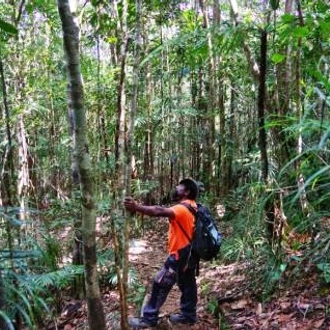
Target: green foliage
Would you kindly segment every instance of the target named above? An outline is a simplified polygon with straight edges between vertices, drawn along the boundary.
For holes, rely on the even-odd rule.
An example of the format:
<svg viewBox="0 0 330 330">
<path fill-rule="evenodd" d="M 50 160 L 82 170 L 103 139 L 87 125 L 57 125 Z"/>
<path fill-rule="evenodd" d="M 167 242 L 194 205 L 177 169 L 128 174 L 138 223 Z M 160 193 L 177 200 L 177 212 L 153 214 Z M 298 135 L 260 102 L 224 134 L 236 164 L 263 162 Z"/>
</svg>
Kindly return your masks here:
<svg viewBox="0 0 330 330">
<path fill-rule="evenodd" d="M 40 221 L 40 212 L 30 209 L 23 210 L 20 208 L 13 207 L 11 208 L 0 208 L 1 225 L 5 221 L 6 235 L 1 231 L 1 240 L 2 250 L 0 256 L 3 269 L 2 273 L 5 291 L 6 303 L 4 312 L 10 320 L 14 319 L 16 315 L 20 316 L 29 329 L 35 329 L 43 325 L 45 320 L 49 321 L 52 316 L 53 310 L 51 306 L 58 305 L 56 300 L 59 295 L 60 290 L 68 287 L 72 282 L 75 276 L 83 274 L 83 266 L 69 266 L 59 267 L 59 262 L 65 247 L 60 241 L 50 234 L 49 227 L 47 229 L 47 220 L 43 219 L 44 223 Z M 20 230 L 23 225 L 27 233 L 19 240 L 13 239 L 13 235 L 16 230 Z M 31 228 L 38 221 L 39 225 L 32 232 Z M 17 219 L 24 214 L 23 220 Z M 44 315 L 48 315 L 46 319 Z"/>
<path fill-rule="evenodd" d="M 278 0 L 270 0 L 270 3 L 272 10 L 277 10 L 279 6 L 280 1 Z"/>
<path fill-rule="evenodd" d="M 2 317 L 6 323 L 6 325 L 8 328 L 8 330 L 15 330 L 15 328 L 10 318 L 4 311 L 0 310 L 0 317 Z"/>
<path fill-rule="evenodd" d="M 330 263 L 320 263 L 316 265 L 318 266 L 317 267 L 322 273 L 322 277 L 324 278 L 325 282 L 329 284 L 330 282 Z"/>
<path fill-rule="evenodd" d="M 115 287 L 117 286 L 116 269 L 114 260 L 115 258 L 113 249 L 107 248 L 107 249 L 100 251 L 98 251 L 97 256 L 97 262 L 99 270 L 99 274 L 100 282 L 101 284 L 106 286 Z"/>
<path fill-rule="evenodd" d="M 274 53 L 271 58 L 271 60 L 275 63 L 273 64 L 278 64 L 284 61 L 285 59 L 285 55 L 280 54 L 276 53 Z"/>
<path fill-rule="evenodd" d="M 143 181 L 139 179 L 135 179 L 137 180 L 132 180 L 132 191 L 133 195 L 137 198 L 143 198 L 145 197 L 158 187 L 159 185 L 158 181 L 154 180 L 151 180 Z"/>
<path fill-rule="evenodd" d="M 128 19 L 129 41 L 125 58 L 126 110 L 131 102 L 133 48 L 137 43 L 141 48 L 143 58 L 140 65 L 134 152 L 139 178 L 132 182 L 132 194 L 142 200 L 167 192 L 170 169 L 173 180 L 185 175 L 193 175 L 208 180 L 210 188 L 200 199 L 210 206 L 218 201 L 217 190 L 222 183 L 221 162 L 233 155 L 230 195 L 222 196 L 227 210 L 223 223 L 231 229 L 222 246 L 222 258 L 226 261 L 246 260 L 254 271 L 251 275 L 252 280 L 262 280 L 265 295 L 282 283 L 294 262 L 284 254 L 284 244 L 289 244 L 285 232 L 281 242 L 269 243 L 265 213 L 269 201 L 280 195 L 282 213 L 286 218 L 289 230 L 310 235 L 312 243 L 290 242 L 290 250 L 304 254 L 299 258 L 297 269 L 308 260 L 317 266 L 323 280 L 329 282 L 329 260 L 328 229 L 322 221 L 329 216 L 329 126 L 329 42 L 330 14 L 328 1 L 301 2 L 303 16 L 301 21 L 296 12 L 282 14 L 279 0 L 271 0 L 265 7 L 252 1 L 247 3 L 234 22 L 228 3 L 221 3 L 221 24 L 215 24 L 213 15 L 209 15 L 210 27 L 206 28 L 201 11 L 190 3 L 167 1 L 143 1 L 140 40 L 132 40 L 135 23 L 135 3 L 129 0 Z M 74 230 L 61 233 L 81 217 L 80 196 L 71 183 L 71 138 L 68 130 L 65 65 L 58 14 L 55 2 L 34 0 L 26 3 L 18 28 L 14 24 L 16 9 L 14 2 L 1 3 L 0 14 L 1 51 L 10 110 L 9 124 L 16 128 L 18 116 L 22 116 L 27 142 L 29 185 L 26 189 L 26 196 L 14 196 L 26 199 L 29 205 L 39 205 L 45 198 L 50 205 L 42 211 L 16 208 L 0 208 L 0 257 L 11 280 L 7 283 L 12 303 L 8 319 L 18 310 L 29 327 L 35 326 L 38 318 L 52 303 L 40 290 L 49 296 L 67 286 L 75 274 L 81 274 L 81 269 L 58 266 L 70 250 L 75 234 Z M 94 167 L 94 182 L 98 189 L 98 212 L 108 217 L 109 210 L 117 209 L 105 225 L 110 227 L 112 220 L 122 242 L 122 229 L 126 220 L 109 197 L 111 184 L 117 179 L 114 153 L 122 53 L 122 2 L 96 0 L 79 7 L 77 18 L 81 27 L 81 61 L 85 92 L 85 106 L 88 111 L 89 149 Z M 259 29 L 266 27 L 268 33 L 266 122 L 269 169 L 268 185 L 261 183 L 260 153 L 258 149 L 257 82 L 248 69 L 258 64 L 259 44 Z M 103 280 L 116 286 L 113 250 L 98 252 L 99 268 Z M 146 128 L 150 131 L 150 149 L 154 162 L 152 180 L 141 181 L 146 150 Z M 17 129 L 11 132 L 15 158 L 15 175 L 12 184 L 17 187 L 19 146 Z M 1 162 L 7 165 L 8 143 L 5 130 L 0 129 Z M 201 161 L 210 158 L 212 171 L 207 174 Z M 139 300 L 144 293 L 131 274 L 132 284 L 137 286 Z M 205 12 L 211 13 L 211 3 L 205 2 Z M 214 89 L 213 100 L 209 99 L 211 85 Z M 157 177 L 165 178 L 162 188 Z M 307 208 L 302 207 L 303 197 L 307 200 Z M 16 280 L 21 285 L 20 289 L 12 285 Z M 215 64 L 214 72 L 209 68 L 212 60 Z M 25 210 L 25 221 L 19 214 Z M 33 311 L 34 300 L 39 311 Z M 298 188 L 297 179 L 302 178 Z"/>
<path fill-rule="evenodd" d="M 17 35 L 18 33 L 18 32 L 17 28 L 13 25 L 7 22 L 0 18 L 0 30 L 11 35 Z"/>
<path fill-rule="evenodd" d="M 145 296 L 147 292 L 147 290 L 146 286 L 142 285 L 143 286 L 135 284 L 135 286 L 131 288 L 131 290 L 129 296 L 129 300 L 140 309 L 141 309 L 144 299 Z"/>
<path fill-rule="evenodd" d="M 215 296 L 211 294 L 210 290 L 211 287 L 209 282 L 207 281 L 205 281 L 200 283 L 200 292 L 203 297 L 207 300 L 207 307 L 211 314 L 218 318 L 218 315 L 217 315 L 219 311 L 218 306 L 218 302 Z"/>
<path fill-rule="evenodd" d="M 214 317 L 218 317 L 219 310 L 218 301 L 215 297 L 211 296 L 209 300 L 208 299 L 207 307 L 210 312 Z"/>
<path fill-rule="evenodd" d="M 48 283 L 44 286 L 40 286 L 36 283 L 31 275 L 27 272 L 20 270 L 20 274 L 12 270 L 8 270 L 4 278 L 6 301 L 6 308 L 5 312 L 10 320 L 14 319 L 15 315 L 19 314 L 29 328 L 30 329 L 36 329 L 38 326 L 43 324 L 42 320 L 44 315 L 48 315 L 48 319 L 53 316 L 48 304 L 54 302 L 47 297 L 52 297 L 49 291 Z M 45 298 L 49 300 L 47 304 Z"/>
<path fill-rule="evenodd" d="M 43 292 L 48 289 L 54 288 L 58 289 L 62 289 L 68 287 L 72 282 L 76 275 L 83 275 L 84 270 L 82 265 L 69 265 L 55 271 L 41 274 L 34 275 L 29 277 L 27 281 L 22 281 L 22 286 L 27 288 L 30 287 L 33 282 L 35 289 L 39 288 L 40 292 Z"/>
<path fill-rule="evenodd" d="M 29 14 L 33 14 L 34 12 L 38 12 L 44 14 L 50 19 L 52 24 L 59 21 L 58 15 L 57 8 L 56 4 L 53 2 L 45 2 L 42 0 L 32 0 L 34 1 L 29 1 L 26 5 L 26 9 Z"/>
<path fill-rule="evenodd" d="M 224 330 L 230 330 L 232 328 L 230 324 L 228 322 L 226 318 L 227 317 L 225 317 L 220 314 L 219 317 L 219 329 Z"/>
</svg>

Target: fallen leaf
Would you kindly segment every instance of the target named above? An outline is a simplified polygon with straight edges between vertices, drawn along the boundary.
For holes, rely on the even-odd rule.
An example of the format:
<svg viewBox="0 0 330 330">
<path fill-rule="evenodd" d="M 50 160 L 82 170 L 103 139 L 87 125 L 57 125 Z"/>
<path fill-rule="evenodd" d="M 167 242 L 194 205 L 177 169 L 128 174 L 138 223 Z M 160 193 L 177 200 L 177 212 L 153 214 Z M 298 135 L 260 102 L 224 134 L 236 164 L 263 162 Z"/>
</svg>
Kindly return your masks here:
<svg viewBox="0 0 330 330">
<path fill-rule="evenodd" d="M 319 329 L 323 324 L 325 320 L 326 319 L 323 319 L 319 320 L 313 323 L 313 329 Z"/>
<path fill-rule="evenodd" d="M 293 313 L 289 314 L 281 314 L 276 316 L 278 317 L 276 317 L 279 322 L 282 323 L 286 323 L 290 320 L 292 319 L 295 314 L 296 313 Z"/>
<path fill-rule="evenodd" d="M 236 310 L 243 309 L 249 304 L 249 300 L 245 299 L 241 299 L 241 300 L 231 303 L 230 306 L 232 310 Z"/>
<path fill-rule="evenodd" d="M 310 304 L 302 303 L 298 303 L 297 306 L 299 309 L 304 310 L 308 310 L 311 306 Z"/>
<path fill-rule="evenodd" d="M 261 315 L 263 310 L 262 305 L 261 303 L 258 303 L 256 310 L 256 314 L 259 315 Z"/>
<path fill-rule="evenodd" d="M 318 304 L 315 306 L 315 310 L 325 310 L 326 308 L 326 306 L 322 304 Z"/>
<path fill-rule="evenodd" d="M 282 310 L 286 310 L 287 309 L 291 306 L 291 302 L 285 301 L 280 303 L 280 307 Z"/>
</svg>

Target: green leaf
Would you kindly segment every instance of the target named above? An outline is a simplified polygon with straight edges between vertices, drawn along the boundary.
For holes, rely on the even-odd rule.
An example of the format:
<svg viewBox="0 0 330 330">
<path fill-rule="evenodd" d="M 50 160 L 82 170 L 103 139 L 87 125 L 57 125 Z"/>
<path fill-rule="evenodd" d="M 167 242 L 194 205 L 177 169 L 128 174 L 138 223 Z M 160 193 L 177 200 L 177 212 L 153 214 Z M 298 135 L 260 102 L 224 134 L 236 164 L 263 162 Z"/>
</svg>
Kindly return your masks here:
<svg viewBox="0 0 330 330">
<path fill-rule="evenodd" d="M 33 325 L 31 321 L 31 319 L 27 313 L 19 304 L 16 304 L 14 305 L 15 307 L 23 317 L 25 321 L 30 329 L 33 329 Z"/>
<path fill-rule="evenodd" d="M 15 329 L 10 319 L 4 312 L 0 310 L 0 316 L 4 319 L 9 330 L 15 330 Z"/>
<path fill-rule="evenodd" d="M 112 44 L 114 44 L 118 42 L 118 41 L 117 37 L 111 36 L 110 36 L 105 39 L 107 43 Z"/>
<path fill-rule="evenodd" d="M 284 58 L 285 60 L 285 55 L 280 54 L 278 53 L 274 53 L 271 58 L 272 62 L 276 63 L 274 64 L 278 64 L 282 62 L 283 62 Z"/>
<path fill-rule="evenodd" d="M 0 29 L 3 30 L 3 31 L 13 35 L 17 35 L 18 33 L 18 32 L 17 28 L 13 25 L 7 22 L 6 22 L 0 18 Z"/>
<path fill-rule="evenodd" d="M 303 26 L 300 26 L 296 27 L 293 31 L 293 35 L 298 38 L 302 38 L 308 35 L 309 33 L 309 29 L 307 27 Z"/>
<path fill-rule="evenodd" d="M 289 24 L 295 21 L 296 19 L 296 17 L 292 14 L 287 14 L 289 13 L 285 14 L 281 17 L 283 23 L 285 23 Z"/>
<path fill-rule="evenodd" d="M 329 91 L 330 91 L 330 80 L 328 80 L 328 78 L 319 71 L 315 70 L 309 70 L 310 74 L 316 78 L 317 79 L 318 79 L 321 84 Z M 321 94 L 319 94 L 324 101 L 326 98 L 326 97 L 323 93 L 323 97 Z"/>
<path fill-rule="evenodd" d="M 323 38 L 327 38 L 329 34 L 330 28 L 330 22 L 325 21 L 321 21 L 320 24 L 320 28 Z"/>
<path fill-rule="evenodd" d="M 286 270 L 287 266 L 287 264 L 281 264 L 280 267 L 280 271 L 283 272 Z"/>
<path fill-rule="evenodd" d="M 279 5 L 279 0 L 270 0 L 270 4 L 273 11 L 274 9 L 274 11 L 278 9 Z"/>
<path fill-rule="evenodd" d="M 330 264 L 328 263 L 319 263 L 318 265 L 317 263 L 317 268 L 323 272 L 323 276 L 326 282 L 326 283 L 330 283 Z"/>
</svg>

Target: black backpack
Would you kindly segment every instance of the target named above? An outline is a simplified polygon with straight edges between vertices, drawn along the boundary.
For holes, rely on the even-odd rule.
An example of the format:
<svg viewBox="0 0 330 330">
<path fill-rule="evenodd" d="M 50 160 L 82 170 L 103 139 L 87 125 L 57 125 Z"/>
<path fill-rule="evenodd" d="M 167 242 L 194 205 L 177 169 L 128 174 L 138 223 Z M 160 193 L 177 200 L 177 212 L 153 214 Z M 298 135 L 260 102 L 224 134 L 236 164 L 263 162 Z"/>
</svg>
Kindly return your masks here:
<svg viewBox="0 0 330 330">
<path fill-rule="evenodd" d="M 219 251 L 222 241 L 222 236 L 217 228 L 213 217 L 211 213 L 208 208 L 201 204 L 197 202 L 197 212 L 190 204 L 180 203 L 183 205 L 195 216 L 195 228 L 192 240 L 188 235 L 181 224 L 177 222 L 180 228 L 190 242 L 192 246 L 192 251 L 196 256 L 202 260 L 208 261 L 214 259 L 217 255 Z"/>
</svg>

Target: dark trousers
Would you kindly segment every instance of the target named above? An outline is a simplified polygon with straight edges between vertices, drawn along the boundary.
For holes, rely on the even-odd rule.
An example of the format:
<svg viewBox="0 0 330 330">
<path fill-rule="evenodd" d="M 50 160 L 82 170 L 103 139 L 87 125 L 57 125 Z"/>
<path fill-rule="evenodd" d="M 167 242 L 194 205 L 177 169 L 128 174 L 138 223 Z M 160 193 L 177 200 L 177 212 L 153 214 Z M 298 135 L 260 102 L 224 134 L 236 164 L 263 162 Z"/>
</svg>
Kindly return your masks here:
<svg viewBox="0 0 330 330">
<path fill-rule="evenodd" d="M 180 306 L 181 312 L 187 319 L 196 320 L 197 289 L 195 274 L 196 265 L 191 265 L 186 269 L 185 265 L 182 264 L 182 258 L 181 261 L 176 260 L 174 256 L 170 254 L 161 270 L 159 271 L 154 280 L 150 299 L 143 309 L 143 318 L 152 323 L 156 323 L 158 319 L 159 310 L 164 303 L 170 291 L 176 282 L 181 292 Z"/>
</svg>

